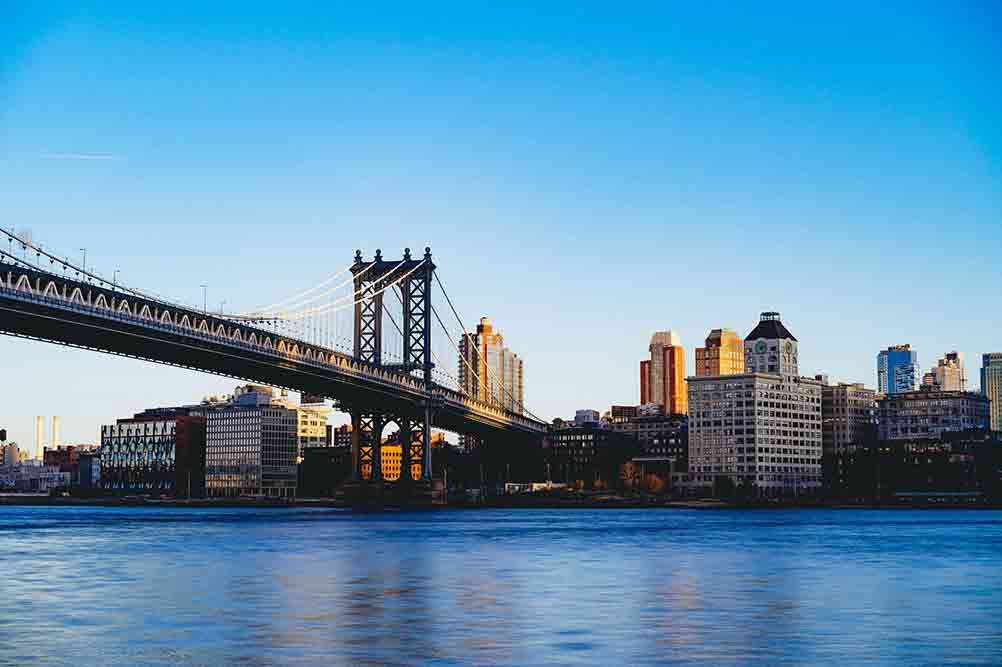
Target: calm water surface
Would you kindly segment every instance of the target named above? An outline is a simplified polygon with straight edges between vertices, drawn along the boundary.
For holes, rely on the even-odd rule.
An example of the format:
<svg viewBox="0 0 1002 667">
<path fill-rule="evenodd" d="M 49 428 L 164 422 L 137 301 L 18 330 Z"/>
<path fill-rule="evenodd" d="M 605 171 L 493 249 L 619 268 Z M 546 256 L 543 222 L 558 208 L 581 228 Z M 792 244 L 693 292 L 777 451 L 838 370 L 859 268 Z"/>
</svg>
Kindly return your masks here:
<svg viewBox="0 0 1002 667">
<path fill-rule="evenodd" d="M 697 664 L 1002 664 L 1002 511 L 881 511 L 493 510 L 359 516 L 335 510 L 207 510 L 112 508 L 0 508 L 0 664 L 498 664 Z"/>
</svg>

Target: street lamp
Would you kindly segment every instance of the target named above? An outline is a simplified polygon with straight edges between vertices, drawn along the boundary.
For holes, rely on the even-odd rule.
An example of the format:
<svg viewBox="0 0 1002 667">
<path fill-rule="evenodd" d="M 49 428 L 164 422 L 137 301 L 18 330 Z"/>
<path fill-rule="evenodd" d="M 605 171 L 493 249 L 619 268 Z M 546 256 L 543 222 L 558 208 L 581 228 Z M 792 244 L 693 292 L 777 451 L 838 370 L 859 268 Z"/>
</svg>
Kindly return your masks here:
<svg viewBox="0 0 1002 667">
<path fill-rule="evenodd" d="M 86 273 L 86 260 L 87 252 L 86 248 L 80 248 L 79 250 L 82 252 L 83 256 L 82 270 Z"/>
<path fill-rule="evenodd" d="M 203 292 L 203 313 L 207 313 L 206 299 L 206 295 L 207 285 L 205 284 L 201 284 L 200 286 Z"/>
<path fill-rule="evenodd" d="M 115 269 L 113 273 L 113 289 L 117 290 L 117 277 L 120 272 L 120 270 L 119 269 Z"/>
<path fill-rule="evenodd" d="M 226 300 L 222 300 L 220 304 L 219 313 L 221 317 L 223 314 L 223 309 L 224 305 L 228 302 Z"/>
</svg>

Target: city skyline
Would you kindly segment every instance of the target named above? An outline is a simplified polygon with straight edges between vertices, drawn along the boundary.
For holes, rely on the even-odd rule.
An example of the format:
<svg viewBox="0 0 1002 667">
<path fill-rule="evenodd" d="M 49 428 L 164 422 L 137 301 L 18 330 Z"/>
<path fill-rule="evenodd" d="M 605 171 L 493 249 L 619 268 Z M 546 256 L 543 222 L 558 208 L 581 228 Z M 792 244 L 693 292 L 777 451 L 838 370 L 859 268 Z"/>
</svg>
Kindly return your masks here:
<svg viewBox="0 0 1002 667">
<path fill-rule="evenodd" d="M 571 415 L 577 408 L 639 402 L 635 363 L 653 331 L 673 329 L 682 339 L 688 368 L 695 368 L 694 351 L 712 328 L 731 327 L 743 338 L 763 311 L 779 310 L 802 342 L 801 373 L 876 386 L 875 354 L 893 344 L 911 342 L 923 370 L 950 349 L 964 354 L 973 380 L 983 353 L 999 352 L 998 269 L 1002 245 L 993 231 L 1002 208 L 999 81 L 994 9 L 898 6 L 861 11 L 851 20 L 819 8 L 787 7 L 784 15 L 753 15 L 736 8 L 650 8 L 651 15 L 615 18 L 599 7 L 581 7 L 570 39 L 560 12 L 529 16 L 517 6 L 489 16 L 457 9 L 451 20 L 429 27 L 420 15 L 398 15 L 391 26 L 365 9 L 291 11 L 251 6 L 238 22 L 190 7 L 168 17 L 149 9 L 109 7 L 89 15 L 55 4 L 44 10 L 19 7 L 0 29 L 0 183 L 0 219 L 72 257 L 126 281 L 200 306 L 205 283 L 209 307 L 249 308 L 311 285 L 363 250 L 432 246 L 468 327 L 489 314 L 529 366 L 526 405 L 544 418 Z M 0 423 L 22 447 L 31 446 L 34 416 L 59 412 L 64 443 L 95 441 L 95 427 L 120 414 L 226 391 L 232 380 L 3 337 L 10 390 Z M 960 270 L 941 270 L 944 246 L 961 252 Z"/>
</svg>

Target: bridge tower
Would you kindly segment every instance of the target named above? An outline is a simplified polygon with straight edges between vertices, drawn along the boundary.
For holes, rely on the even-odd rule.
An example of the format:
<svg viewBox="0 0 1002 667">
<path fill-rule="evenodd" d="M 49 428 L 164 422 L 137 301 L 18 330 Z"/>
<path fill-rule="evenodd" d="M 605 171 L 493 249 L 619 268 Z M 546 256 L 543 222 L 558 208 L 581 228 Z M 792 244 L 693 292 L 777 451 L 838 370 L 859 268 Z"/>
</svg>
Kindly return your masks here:
<svg viewBox="0 0 1002 667">
<path fill-rule="evenodd" d="M 417 482 L 430 482 L 432 473 L 431 431 L 432 411 L 432 355 L 431 351 L 432 283 L 435 268 L 430 249 L 425 247 L 424 258 L 413 258 L 408 247 L 402 261 L 385 260 L 378 249 L 373 260 L 364 260 L 360 251 L 356 251 L 355 260 L 351 268 L 354 279 L 355 296 L 354 323 L 354 355 L 356 359 L 389 371 L 410 374 L 423 380 L 426 391 L 423 413 L 394 412 L 372 406 L 351 407 L 353 481 L 382 483 L 381 440 L 383 428 L 392 421 L 399 427 L 402 458 L 400 481 L 406 484 Z M 400 307 L 402 343 L 402 364 L 383 364 L 382 356 L 383 312 L 394 306 Z M 412 474 L 412 465 L 415 461 L 421 464 L 420 477 Z M 399 301 L 394 297 L 393 290 L 399 290 Z"/>
</svg>

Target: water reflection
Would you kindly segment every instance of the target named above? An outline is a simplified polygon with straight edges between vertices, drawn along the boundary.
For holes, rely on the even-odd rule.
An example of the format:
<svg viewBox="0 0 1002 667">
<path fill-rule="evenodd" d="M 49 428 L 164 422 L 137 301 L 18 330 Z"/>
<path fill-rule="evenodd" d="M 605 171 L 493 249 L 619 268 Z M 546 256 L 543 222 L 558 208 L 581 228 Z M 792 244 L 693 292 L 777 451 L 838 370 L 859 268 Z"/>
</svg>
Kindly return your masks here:
<svg viewBox="0 0 1002 667">
<path fill-rule="evenodd" d="M 239 662 L 251 664 L 723 664 L 994 663 L 1001 650 L 1002 513 L 985 511 L 887 512 L 492 511 L 363 516 L 328 510 L 211 510 L 87 508 L 4 508 L 0 516 L 0 547 L 4 568 L 0 589 L 6 602 L 0 613 L 0 664 L 217 664 Z"/>
</svg>

